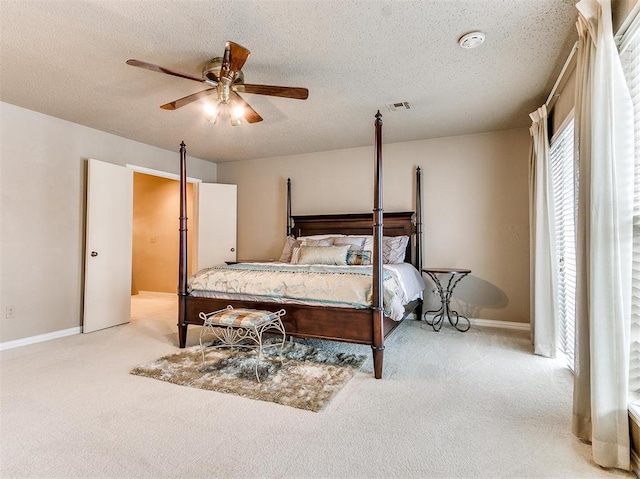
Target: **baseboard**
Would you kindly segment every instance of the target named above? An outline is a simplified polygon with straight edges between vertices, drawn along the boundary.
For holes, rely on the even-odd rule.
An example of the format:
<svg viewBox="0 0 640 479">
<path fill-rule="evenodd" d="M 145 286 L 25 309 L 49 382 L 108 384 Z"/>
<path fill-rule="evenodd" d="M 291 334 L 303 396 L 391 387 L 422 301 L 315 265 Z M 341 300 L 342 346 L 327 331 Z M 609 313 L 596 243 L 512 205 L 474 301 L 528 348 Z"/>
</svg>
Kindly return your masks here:
<svg viewBox="0 0 640 479">
<path fill-rule="evenodd" d="M 78 334 L 82 332 L 81 326 L 57 331 L 49 333 L 33 336 L 16 340 L 0 343 L 0 351 L 11 349 L 24 346 L 38 343 Z"/>
<path fill-rule="evenodd" d="M 505 329 L 516 330 L 530 331 L 530 323 L 511 322 L 507 321 L 494 320 L 475 318 L 469 318 L 472 326 L 483 327 L 501 328 Z M 427 315 L 432 319 L 433 315 Z"/>
<path fill-rule="evenodd" d="M 519 330 L 530 331 L 530 323 L 511 322 L 505 321 L 493 320 L 474 318 L 470 318 L 471 323 L 473 326 L 484 327 L 502 328 L 504 329 Z"/>
</svg>

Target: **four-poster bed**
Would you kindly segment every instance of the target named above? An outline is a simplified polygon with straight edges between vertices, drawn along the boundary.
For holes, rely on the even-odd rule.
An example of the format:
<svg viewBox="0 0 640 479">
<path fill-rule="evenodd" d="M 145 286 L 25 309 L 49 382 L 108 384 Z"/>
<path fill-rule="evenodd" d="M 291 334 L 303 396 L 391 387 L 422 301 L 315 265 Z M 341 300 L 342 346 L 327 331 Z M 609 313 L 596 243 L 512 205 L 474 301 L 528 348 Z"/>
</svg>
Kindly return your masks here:
<svg viewBox="0 0 640 479">
<path fill-rule="evenodd" d="M 291 181 L 287 180 L 287 235 L 299 238 L 317 235 L 373 235 L 372 275 L 369 284 L 372 304 L 364 307 L 351 307 L 284 302 L 280 307 L 286 308 L 286 314 L 282 319 L 287 334 L 296 337 L 325 339 L 371 345 L 373 353 L 374 373 L 376 378 L 382 378 L 384 339 L 408 314 L 415 312 L 420 319 L 422 311 L 422 296 L 410 298 L 400 318 L 392 319 L 385 314 L 383 300 L 388 274 L 383 269 L 383 237 L 405 236 L 409 238 L 404 259 L 420 271 L 421 251 L 421 188 L 420 168 L 416 172 L 416 212 L 383 213 L 382 202 L 382 119 L 378 111 L 375 122 L 375 169 L 373 214 L 344 214 L 293 216 L 291 212 Z M 180 347 L 185 347 L 188 324 L 201 325 L 200 313 L 219 310 L 231 305 L 235 308 L 246 308 L 272 311 L 277 305 L 277 299 L 246 298 L 234 299 L 196 296 L 190 292 L 187 275 L 186 224 L 186 148 L 182 142 L 180 152 L 180 253 L 178 294 L 179 298 L 178 332 Z"/>
</svg>

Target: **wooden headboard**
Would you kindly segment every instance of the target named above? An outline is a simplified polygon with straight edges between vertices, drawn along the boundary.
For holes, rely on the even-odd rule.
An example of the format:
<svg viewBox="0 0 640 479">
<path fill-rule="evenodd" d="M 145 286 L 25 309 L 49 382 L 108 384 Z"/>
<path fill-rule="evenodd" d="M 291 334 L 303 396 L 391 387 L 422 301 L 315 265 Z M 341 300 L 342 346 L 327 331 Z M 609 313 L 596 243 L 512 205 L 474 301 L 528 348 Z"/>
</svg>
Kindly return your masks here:
<svg viewBox="0 0 640 479">
<path fill-rule="evenodd" d="M 326 234 L 373 235 L 373 215 L 369 213 L 359 213 L 357 214 L 338 214 L 316 215 L 292 216 L 293 222 L 292 234 L 296 237 Z M 416 230 L 414 222 L 415 212 L 385 212 L 383 216 L 383 236 L 408 236 L 410 239 L 404 261 L 417 265 L 417 256 L 414 252 L 413 246 L 415 242 L 412 237 Z"/>
</svg>

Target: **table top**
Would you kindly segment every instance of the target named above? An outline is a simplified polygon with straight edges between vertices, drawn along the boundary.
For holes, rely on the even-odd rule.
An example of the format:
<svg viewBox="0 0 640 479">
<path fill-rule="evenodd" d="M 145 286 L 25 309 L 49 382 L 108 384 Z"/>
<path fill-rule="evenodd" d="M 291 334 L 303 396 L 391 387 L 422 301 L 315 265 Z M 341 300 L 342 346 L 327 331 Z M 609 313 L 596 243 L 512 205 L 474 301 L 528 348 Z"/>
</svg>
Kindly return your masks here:
<svg viewBox="0 0 640 479">
<path fill-rule="evenodd" d="M 467 274 L 471 273 L 471 269 L 457 268 L 422 268 L 421 271 L 426 273 L 445 274 Z"/>
</svg>

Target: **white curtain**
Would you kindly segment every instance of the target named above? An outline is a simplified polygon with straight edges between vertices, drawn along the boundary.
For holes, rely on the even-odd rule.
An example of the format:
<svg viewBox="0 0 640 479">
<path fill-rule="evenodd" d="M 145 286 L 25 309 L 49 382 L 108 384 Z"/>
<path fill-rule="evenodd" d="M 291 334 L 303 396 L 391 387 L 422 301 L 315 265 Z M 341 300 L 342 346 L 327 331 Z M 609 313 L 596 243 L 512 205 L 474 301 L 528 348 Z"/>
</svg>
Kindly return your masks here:
<svg viewBox="0 0 640 479">
<path fill-rule="evenodd" d="M 532 125 L 530 129 L 532 140 L 529 177 L 530 193 L 530 209 L 531 293 L 531 330 L 535 353 L 547 357 L 556 357 L 556 329 L 554 284 L 556 284 L 555 270 L 553 198 L 550 171 L 548 127 L 548 114 L 545 104 L 542 107 L 530 114 Z"/>
<path fill-rule="evenodd" d="M 630 469 L 630 450 L 627 408 L 632 248 L 633 182 L 633 115 L 632 104 L 613 37 L 610 0 L 581 0 L 577 5 L 579 16 L 577 24 L 579 37 L 576 77 L 576 142 L 579 152 L 577 240 L 577 261 L 576 356 L 574 386 L 573 432 L 582 439 L 591 441 L 594 461 L 601 466 Z"/>
</svg>

